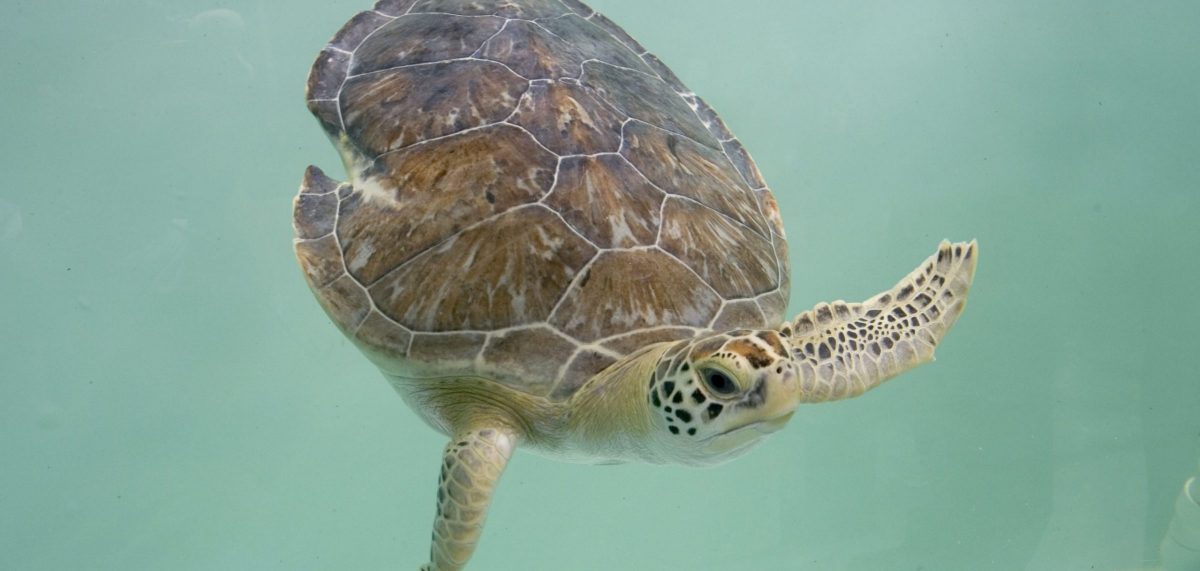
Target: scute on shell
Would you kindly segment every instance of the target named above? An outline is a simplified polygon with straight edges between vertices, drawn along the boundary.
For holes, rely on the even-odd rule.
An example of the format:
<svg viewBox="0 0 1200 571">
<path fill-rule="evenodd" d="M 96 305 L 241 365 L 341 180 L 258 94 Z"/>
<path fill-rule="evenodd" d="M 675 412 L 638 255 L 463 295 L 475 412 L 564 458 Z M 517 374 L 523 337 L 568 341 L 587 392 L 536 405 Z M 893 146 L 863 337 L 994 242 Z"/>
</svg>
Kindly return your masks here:
<svg viewBox="0 0 1200 571">
<path fill-rule="evenodd" d="M 554 82 L 536 82 L 531 84 L 509 122 L 522 127 L 552 152 L 561 155 L 579 155 L 601 152 L 616 152 L 620 150 L 622 139 L 622 130 L 627 118 L 606 106 L 591 90 L 576 83 Z"/>
<path fill-rule="evenodd" d="M 785 239 L 775 203 L 749 155 L 712 109 L 622 29 L 578 0 L 384 0 L 349 21 L 315 62 L 308 84 L 309 107 L 344 154 L 352 183 L 342 186 L 314 170 L 309 173 L 296 204 L 297 255 L 313 290 L 336 323 L 388 375 L 476 376 L 555 401 L 568 398 L 594 374 L 647 344 L 685 339 L 713 329 L 756 328 L 779 324 L 786 309 L 788 274 Z"/>
<path fill-rule="evenodd" d="M 532 205 L 506 212 L 493 220 L 461 232 L 392 271 L 370 288 L 372 298 L 385 314 L 412 330 L 440 332 L 467 330 L 489 331 L 539 323 L 550 319 L 555 304 L 570 288 L 575 278 L 597 253 L 596 247 L 572 232 L 563 221 L 544 206 Z"/>
<path fill-rule="evenodd" d="M 499 122 L 513 113 L 520 99 L 528 89 L 528 82 L 506 67 L 496 63 L 478 60 L 456 60 L 448 62 L 409 66 L 347 79 L 341 91 L 341 101 L 355 102 L 342 113 L 347 134 L 367 155 L 376 156 L 424 141 Z"/>
</svg>

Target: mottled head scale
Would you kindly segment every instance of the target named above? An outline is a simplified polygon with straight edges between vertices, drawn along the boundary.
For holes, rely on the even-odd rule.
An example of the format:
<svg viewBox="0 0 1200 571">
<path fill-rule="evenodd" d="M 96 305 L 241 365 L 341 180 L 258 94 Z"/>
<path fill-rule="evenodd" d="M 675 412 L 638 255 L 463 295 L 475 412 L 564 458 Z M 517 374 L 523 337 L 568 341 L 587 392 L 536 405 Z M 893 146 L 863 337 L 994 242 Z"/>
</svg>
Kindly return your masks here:
<svg viewBox="0 0 1200 571">
<path fill-rule="evenodd" d="M 764 436 L 781 428 L 791 416 L 797 406 L 800 384 L 788 341 L 775 331 L 744 331 L 716 334 L 677 343 L 661 357 L 649 381 L 648 402 L 656 412 L 656 427 L 671 435 L 669 447 L 678 449 L 678 462 L 704 464 L 723 462 L 747 450 Z"/>
</svg>

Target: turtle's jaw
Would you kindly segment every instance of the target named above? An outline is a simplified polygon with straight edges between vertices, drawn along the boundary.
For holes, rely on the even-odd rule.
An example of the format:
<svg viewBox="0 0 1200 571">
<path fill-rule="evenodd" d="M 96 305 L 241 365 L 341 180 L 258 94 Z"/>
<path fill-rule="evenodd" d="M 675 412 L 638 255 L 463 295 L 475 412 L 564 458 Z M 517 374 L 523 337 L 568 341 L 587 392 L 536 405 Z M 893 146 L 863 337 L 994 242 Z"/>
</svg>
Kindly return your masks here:
<svg viewBox="0 0 1200 571">
<path fill-rule="evenodd" d="M 704 439 L 704 442 L 709 442 L 718 438 L 729 436 L 741 432 L 751 431 L 760 435 L 765 436 L 778 431 L 784 427 L 794 414 L 794 410 L 772 418 L 750 422 L 729 429 Z"/>
<path fill-rule="evenodd" d="M 793 410 L 774 418 L 758 422 L 751 425 L 754 430 L 765 436 L 778 431 L 784 427 L 790 420 L 794 414 L 794 408 Z"/>
<path fill-rule="evenodd" d="M 766 419 L 756 420 L 739 425 L 704 439 L 700 443 L 706 457 L 710 458 L 713 464 L 725 462 L 741 455 L 763 441 L 765 437 L 783 428 L 793 416 L 795 410 L 791 410 L 783 414 Z"/>
</svg>

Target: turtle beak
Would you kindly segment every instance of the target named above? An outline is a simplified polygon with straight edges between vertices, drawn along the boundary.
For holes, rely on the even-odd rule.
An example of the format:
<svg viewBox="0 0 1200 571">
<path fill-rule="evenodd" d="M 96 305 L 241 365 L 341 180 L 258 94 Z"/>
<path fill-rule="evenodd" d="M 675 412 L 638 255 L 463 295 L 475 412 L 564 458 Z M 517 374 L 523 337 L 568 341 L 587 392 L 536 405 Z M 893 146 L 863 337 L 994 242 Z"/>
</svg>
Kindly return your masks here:
<svg viewBox="0 0 1200 571">
<path fill-rule="evenodd" d="M 784 414 L 767 420 L 761 421 L 752 425 L 757 432 L 764 435 L 771 434 L 780 430 L 788 423 L 794 414 L 794 409 Z"/>
<path fill-rule="evenodd" d="M 711 436 L 701 441 L 713 456 L 722 456 L 726 460 L 749 449 L 753 445 L 761 441 L 767 436 L 782 429 L 788 422 L 794 414 L 794 409 L 784 414 L 763 420 L 758 420 L 741 425 Z"/>
<path fill-rule="evenodd" d="M 759 420 L 742 425 L 704 439 L 701 443 L 704 447 L 705 455 L 710 458 L 709 463 L 718 464 L 740 456 L 764 440 L 766 436 L 778 431 L 784 427 L 793 415 L 794 411 L 790 411 L 784 414 L 763 420 Z"/>
<path fill-rule="evenodd" d="M 707 440 L 710 440 L 735 433 L 746 432 L 753 432 L 763 436 L 769 435 L 782 429 L 790 420 L 794 414 L 794 409 L 781 415 L 763 420 L 758 420 L 741 425 L 709 437 Z"/>
</svg>

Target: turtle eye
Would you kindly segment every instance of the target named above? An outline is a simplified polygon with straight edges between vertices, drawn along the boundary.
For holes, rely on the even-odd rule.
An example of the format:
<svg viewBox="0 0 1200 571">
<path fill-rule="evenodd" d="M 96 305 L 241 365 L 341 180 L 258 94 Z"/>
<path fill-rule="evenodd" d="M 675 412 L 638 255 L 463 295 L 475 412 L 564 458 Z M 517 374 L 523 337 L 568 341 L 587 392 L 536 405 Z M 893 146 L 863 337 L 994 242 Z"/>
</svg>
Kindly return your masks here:
<svg viewBox="0 0 1200 571">
<path fill-rule="evenodd" d="M 739 389 L 737 385 L 729 375 L 718 369 L 707 368 L 701 371 L 701 376 L 706 386 L 717 396 L 730 396 L 737 393 Z"/>
</svg>

